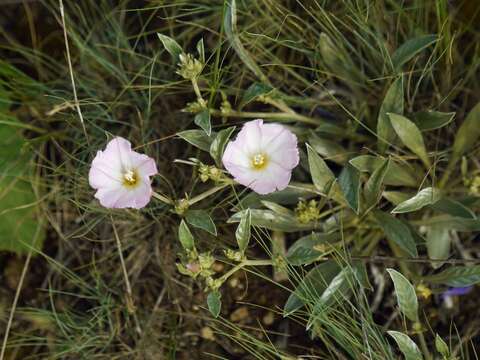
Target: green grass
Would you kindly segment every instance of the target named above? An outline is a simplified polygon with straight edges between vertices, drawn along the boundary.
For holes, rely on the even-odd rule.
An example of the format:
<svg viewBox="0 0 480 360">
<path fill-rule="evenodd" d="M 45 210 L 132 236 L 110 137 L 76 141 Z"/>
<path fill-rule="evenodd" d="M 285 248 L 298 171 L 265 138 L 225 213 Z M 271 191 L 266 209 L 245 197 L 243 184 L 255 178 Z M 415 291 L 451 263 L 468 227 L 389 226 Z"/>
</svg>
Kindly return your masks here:
<svg viewBox="0 0 480 360">
<path fill-rule="evenodd" d="M 67 59 L 59 2 L 48 1 L 5 6 L 6 11 L 23 15 L 14 26 L 8 16 L 0 15 L 0 127 L 14 128 L 24 139 L 32 175 L 14 178 L 31 183 L 34 201 L 24 204 L 46 222 L 43 249 L 25 247 L 23 256 L 0 252 L 0 268 L 4 274 L 0 288 L 0 335 L 4 335 L 10 314 L 13 320 L 4 350 L 6 359 L 204 359 L 294 359 L 298 356 L 333 359 L 398 359 L 401 353 L 387 331 L 393 330 L 406 334 L 417 344 L 425 359 L 439 358 L 434 346 L 436 333 L 445 340 L 452 354 L 462 359 L 476 359 L 475 342 L 477 331 L 475 292 L 455 299 L 453 308 L 446 308 L 438 296 L 453 279 L 435 280 L 434 275 L 449 267 L 478 264 L 475 241 L 480 227 L 474 214 L 479 211 L 478 192 L 472 185 L 478 177 L 478 112 L 472 114 L 473 128 L 458 131 L 480 99 L 480 49 L 479 6 L 467 1 L 269 0 L 237 0 L 234 15 L 229 1 L 89 1 L 65 3 L 65 23 L 71 57 Z M 286 124 L 299 138 L 301 161 L 288 190 L 263 198 L 230 183 L 195 203 L 191 209 L 207 211 L 215 223 L 218 237 L 190 225 L 197 252 L 215 256 L 214 278 L 226 280 L 219 289 L 223 307 L 217 320 L 207 310 L 207 294 L 213 290 L 201 279 L 180 275 L 176 264 L 189 258 L 178 240 L 178 227 L 183 214 L 155 199 L 143 211 L 103 209 L 94 198 L 86 176 L 93 156 L 115 135 L 129 139 L 137 150 L 155 158 L 160 174 L 154 181 L 154 190 L 176 201 L 201 197 L 219 184 L 199 180 L 197 163 L 216 165 L 212 156 L 175 135 L 187 129 L 196 129 L 194 114 L 182 110 L 200 97 L 207 101 L 214 133 L 257 117 Z M 378 132 L 379 113 L 389 88 L 398 78 L 403 77 L 403 114 L 412 121 L 421 111 L 455 112 L 454 120 L 442 128 L 421 132 L 429 160 L 423 160 L 402 139 Z M 360 173 L 361 198 L 368 196 L 365 186 L 385 195 L 368 209 L 361 205 L 356 215 L 342 195 L 353 185 L 343 172 L 348 160 L 363 155 L 387 157 L 415 180 L 399 186 L 400 171 L 375 184 L 371 171 Z M 397 203 L 428 187 L 441 188 L 442 197 L 453 201 L 441 208 L 428 205 L 417 211 L 395 215 L 403 234 L 410 232 L 419 258 L 413 259 L 403 243 L 393 240 L 375 212 L 390 213 Z M 416 286 L 422 284 L 435 294 L 420 300 L 418 324 L 405 317 L 385 268 L 395 268 Z M 197 43 L 203 38 L 206 62 L 201 75 L 192 82 L 178 75 L 176 65 L 157 37 L 157 32 L 172 38 L 187 52 L 198 58 Z M 252 235 L 245 260 L 238 262 L 224 254 L 225 250 L 237 251 L 235 214 L 247 208 L 252 209 Z M 311 232 L 339 234 L 334 240 L 316 242 L 307 249 L 312 259 L 294 264 L 284 250 Z M 339 180 L 330 193 L 312 181 L 313 157 L 304 144 L 309 143 Z M 303 223 L 299 221 L 300 200 L 316 199 L 313 221 Z M 270 90 L 242 107 L 245 94 L 254 82 Z M 450 246 L 446 255 L 454 264 L 429 262 L 442 241 Z M 412 38 L 427 43 L 402 58 L 396 50 Z M 284 305 L 294 292 L 301 307 L 284 318 Z M 71 67 L 84 125 L 79 117 L 73 94 L 69 63 Z M 480 280 L 479 269 L 472 267 L 474 274 L 456 281 L 470 284 Z M 249 315 L 239 320 L 231 317 L 241 307 L 247 307 Z M 398 102 L 387 104 L 388 112 L 400 112 Z M 306 275 L 318 266 L 324 270 L 313 279 Z M 273 324 L 262 320 L 269 311 L 275 315 Z M 11 308 L 15 293 L 20 294 L 17 308 Z M 18 276 L 27 263 L 25 280 Z M 0 162 L 1 175 L 10 176 Z M 233 110 L 225 111 L 226 100 Z"/>
</svg>

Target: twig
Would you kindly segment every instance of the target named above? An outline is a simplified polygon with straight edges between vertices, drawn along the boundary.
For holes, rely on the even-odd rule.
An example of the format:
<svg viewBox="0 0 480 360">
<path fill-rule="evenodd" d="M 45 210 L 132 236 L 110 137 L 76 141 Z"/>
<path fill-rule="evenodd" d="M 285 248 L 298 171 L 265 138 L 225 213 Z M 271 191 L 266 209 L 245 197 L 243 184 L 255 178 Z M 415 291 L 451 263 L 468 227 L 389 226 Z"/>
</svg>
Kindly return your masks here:
<svg viewBox="0 0 480 360">
<path fill-rule="evenodd" d="M 72 87 L 74 99 L 74 104 L 76 108 L 82 127 L 84 133 L 88 144 L 89 144 L 89 140 L 86 129 L 83 117 L 78 99 L 76 88 L 72 65 L 70 52 L 66 26 L 64 8 L 63 4 L 63 0 L 59 0 L 59 4 L 61 17 L 64 36 L 66 51 L 67 59 L 69 70 Z"/>
<path fill-rule="evenodd" d="M 121 243 L 114 221 L 112 216 L 110 216 L 111 221 L 115 237 L 120 260 L 123 273 L 127 295 L 126 297 L 127 301 L 127 310 L 133 314 L 136 324 L 136 331 L 141 335 L 142 331 L 135 313 L 135 307 L 133 297 L 132 288 L 129 280 L 122 249 Z"/>
</svg>

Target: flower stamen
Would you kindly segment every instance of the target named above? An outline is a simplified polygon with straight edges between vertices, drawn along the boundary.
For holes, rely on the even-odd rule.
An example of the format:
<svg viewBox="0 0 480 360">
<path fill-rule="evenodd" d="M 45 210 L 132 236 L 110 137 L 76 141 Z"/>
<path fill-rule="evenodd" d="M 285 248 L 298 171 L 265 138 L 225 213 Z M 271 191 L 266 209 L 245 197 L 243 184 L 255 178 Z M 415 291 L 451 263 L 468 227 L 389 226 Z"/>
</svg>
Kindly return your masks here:
<svg viewBox="0 0 480 360">
<path fill-rule="evenodd" d="M 129 186 L 134 186 L 136 185 L 138 181 L 138 178 L 137 173 L 133 170 L 129 170 L 124 173 L 123 178 L 124 185 Z"/>
<path fill-rule="evenodd" d="M 259 170 L 263 169 L 266 165 L 267 163 L 267 159 L 266 155 L 262 153 L 258 153 L 253 156 L 251 162 L 254 169 Z"/>
</svg>

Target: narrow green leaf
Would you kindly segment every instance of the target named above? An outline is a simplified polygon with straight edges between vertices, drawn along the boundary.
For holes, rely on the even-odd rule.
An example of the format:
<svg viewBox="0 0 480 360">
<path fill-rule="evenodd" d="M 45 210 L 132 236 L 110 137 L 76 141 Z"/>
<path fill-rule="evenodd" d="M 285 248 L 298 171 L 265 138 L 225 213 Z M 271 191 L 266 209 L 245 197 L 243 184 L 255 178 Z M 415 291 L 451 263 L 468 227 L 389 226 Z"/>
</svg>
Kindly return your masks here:
<svg viewBox="0 0 480 360">
<path fill-rule="evenodd" d="M 413 212 L 421 209 L 426 206 L 434 204 L 440 199 L 440 190 L 430 187 L 428 187 L 423 189 L 419 192 L 413 197 L 403 202 L 393 209 L 391 213 L 402 213 Z"/>
<path fill-rule="evenodd" d="M 249 208 L 242 213 L 240 221 L 235 234 L 239 249 L 243 253 L 246 249 L 250 240 L 251 236 L 251 212 Z"/>
<path fill-rule="evenodd" d="M 230 0 L 227 4 L 227 8 L 225 12 L 224 19 L 224 27 L 225 33 L 230 43 L 237 54 L 241 60 L 252 73 L 254 73 L 262 83 L 269 84 L 268 78 L 264 75 L 260 67 L 255 62 L 252 57 L 242 44 L 240 38 L 238 34 L 237 23 L 237 19 L 236 0 Z"/>
<path fill-rule="evenodd" d="M 400 273 L 393 269 L 386 269 L 392 279 L 394 284 L 395 292 L 400 311 L 409 319 L 414 322 L 418 321 L 418 300 L 416 294 L 415 289 L 411 283 Z"/>
<path fill-rule="evenodd" d="M 452 230 L 463 232 L 475 232 L 480 231 L 480 219 L 473 219 L 457 217 L 446 215 L 440 215 L 432 217 L 425 221 L 425 225 L 432 226 L 439 224 L 443 224 L 444 225 Z"/>
<path fill-rule="evenodd" d="M 452 122 L 455 116 L 456 112 L 449 112 L 449 113 L 434 111 L 423 111 L 425 112 L 420 112 L 413 114 L 413 120 L 417 126 L 421 131 L 429 131 L 439 129 L 446 126 Z"/>
<path fill-rule="evenodd" d="M 205 64 L 205 52 L 204 41 L 202 37 L 197 43 L 196 48 L 197 52 L 199 56 L 199 59 L 202 64 Z"/>
<path fill-rule="evenodd" d="M 393 337 L 399 348 L 405 357 L 405 360 L 422 360 L 423 357 L 417 345 L 410 338 L 410 337 L 402 333 L 395 331 L 387 331 L 388 334 Z"/>
<path fill-rule="evenodd" d="M 341 267 L 336 262 L 329 260 L 317 266 L 309 272 L 306 275 L 298 285 L 293 293 L 289 297 L 283 309 L 284 316 L 289 316 L 307 303 L 312 302 L 321 295 L 336 275 L 341 271 Z"/>
<path fill-rule="evenodd" d="M 319 224 L 311 223 L 304 224 L 299 222 L 293 215 L 291 216 L 282 215 L 270 210 L 250 209 L 251 213 L 251 225 L 262 227 L 273 230 L 288 232 L 294 232 L 298 231 L 311 230 L 319 227 Z M 244 210 L 234 214 L 233 216 L 229 218 L 227 222 L 230 223 L 240 222 L 246 210 Z"/>
<path fill-rule="evenodd" d="M 207 136 L 211 136 L 211 121 L 210 110 L 206 109 L 195 115 L 194 122 L 195 124 L 204 130 Z"/>
<path fill-rule="evenodd" d="M 302 237 L 293 243 L 287 251 L 286 258 L 289 264 L 294 265 L 304 265 L 309 264 L 320 258 L 325 252 L 325 247 L 332 247 L 332 244 L 341 240 L 341 232 L 335 232 L 327 234 L 319 233 L 315 233 Z"/>
<path fill-rule="evenodd" d="M 426 241 L 428 256 L 430 259 L 437 260 L 444 260 L 448 259 L 450 252 L 450 247 L 452 239 L 450 229 L 440 224 L 428 227 L 427 232 Z M 434 269 L 440 268 L 444 262 L 434 261 L 430 263 Z"/>
<path fill-rule="evenodd" d="M 267 208 L 280 215 L 285 216 L 291 217 L 295 216 L 294 212 L 288 208 L 278 204 L 277 203 L 265 200 L 261 200 L 262 205 L 263 205 Z"/>
<path fill-rule="evenodd" d="M 469 113 L 459 129 L 456 134 L 454 143 L 453 148 L 453 157 L 452 161 L 461 157 L 465 153 L 471 149 L 477 142 L 480 137 L 480 101 Z"/>
<path fill-rule="evenodd" d="M 382 196 L 390 202 L 395 205 L 398 205 L 403 202 L 414 196 L 413 194 L 400 191 L 384 191 L 382 195 Z"/>
<path fill-rule="evenodd" d="M 442 198 L 430 206 L 431 208 L 437 211 L 439 211 L 456 217 L 460 217 L 468 219 L 476 219 L 476 216 L 473 211 L 458 201 L 447 198 Z"/>
<path fill-rule="evenodd" d="M 470 286 L 476 284 L 480 282 L 480 265 L 473 266 L 454 266 L 450 267 L 442 272 L 441 273 L 429 276 L 424 276 L 424 280 L 431 283 L 437 284 L 441 284 L 450 286 L 455 287 L 465 287 Z"/>
<path fill-rule="evenodd" d="M 326 194 L 330 192 L 331 187 L 335 181 L 335 177 L 333 173 L 325 162 L 311 146 L 307 144 L 308 164 L 309 162 L 310 173 L 312 177 L 313 183 L 318 190 Z"/>
<path fill-rule="evenodd" d="M 420 181 L 417 177 L 416 173 L 406 166 L 398 163 L 391 159 L 389 167 L 384 179 L 384 183 L 388 185 L 417 187 Z M 365 172 L 372 173 L 383 164 L 385 159 L 383 157 L 367 155 L 361 155 L 350 160 L 350 163 L 360 171 Z"/>
<path fill-rule="evenodd" d="M 216 227 L 212 219 L 208 213 L 204 210 L 188 210 L 185 217 L 187 222 L 191 225 L 197 228 L 202 229 L 206 231 L 215 236 L 217 235 Z"/>
<path fill-rule="evenodd" d="M 338 141 L 334 141 L 323 138 L 318 136 L 312 132 L 308 138 L 308 142 L 313 149 L 319 154 L 323 157 L 329 159 L 329 160 L 339 164 L 344 164 L 347 160 L 348 152 Z"/>
<path fill-rule="evenodd" d="M 404 100 L 403 75 L 394 81 L 389 88 L 382 103 L 378 116 L 377 124 L 378 146 L 380 152 L 384 153 L 390 144 L 392 144 L 395 138 L 395 132 L 391 124 L 390 119 L 387 114 L 390 113 L 403 114 L 404 108 Z"/>
<path fill-rule="evenodd" d="M 218 291 L 214 291 L 210 293 L 209 293 L 207 297 L 207 302 L 208 308 L 211 314 L 216 318 L 219 316 L 221 309 L 221 296 L 219 292 Z"/>
<path fill-rule="evenodd" d="M 401 221 L 390 215 L 380 211 L 375 211 L 374 215 L 378 223 L 383 230 L 387 238 L 395 243 L 402 249 L 407 252 L 410 256 L 414 257 L 418 256 L 415 240 L 413 236 L 409 227 Z"/>
<path fill-rule="evenodd" d="M 369 179 L 366 183 L 364 189 L 364 193 L 366 204 L 365 203 L 366 210 L 376 205 L 380 199 L 382 194 L 383 188 L 382 190 L 384 180 L 388 172 L 390 163 L 390 159 L 385 159 L 382 164 L 372 174 Z"/>
<path fill-rule="evenodd" d="M 188 227 L 188 226 L 184 220 L 182 218 L 178 231 L 178 236 L 182 246 L 186 251 L 194 251 L 195 247 L 194 240 L 194 238 Z"/>
<path fill-rule="evenodd" d="M 396 133 L 399 137 L 403 144 L 414 153 L 423 161 L 427 168 L 431 166 L 431 163 L 429 159 L 421 132 L 415 124 L 404 116 L 393 113 L 388 113 L 391 123 Z"/>
<path fill-rule="evenodd" d="M 360 179 L 360 175 L 357 169 L 350 164 L 348 163 L 343 169 L 339 176 L 338 182 L 340 187 L 348 204 L 355 213 L 359 213 L 360 206 L 359 202 L 360 194 L 360 186 L 361 184 Z"/>
<path fill-rule="evenodd" d="M 259 97 L 262 96 L 267 96 L 271 94 L 274 90 L 274 88 L 269 85 L 264 84 L 256 82 L 249 86 L 245 92 L 240 102 L 239 109 L 241 109 L 246 105 L 255 100 Z"/>
<path fill-rule="evenodd" d="M 436 349 L 444 358 L 448 358 L 450 354 L 450 351 L 448 346 L 444 340 L 437 334 L 436 333 L 435 341 L 435 345 Z"/>
<path fill-rule="evenodd" d="M 179 60 L 179 55 L 183 53 L 183 50 L 179 44 L 173 39 L 167 36 L 160 33 L 156 33 L 162 43 L 164 47 L 171 56 L 176 66 L 178 64 Z"/>
<path fill-rule="evenodd" d="M 426 48 L 430 46 L 436 42 L 438 38 L 436 35 L 424 35 L 408 40 L 399 47 L 393 54 L 391 59 L 395 70 L 399 71 L 402 65 L 406 63 L 416 55 Z"/>
<path fill-rule="evenodd" d="M 217 167 L 221 167 L 222 161 L 222 157 L 226 146 L 232 134 L 236 127 L 234 126 L 222 130 L 218 132 L 210 146 L 210 154 L 215 161 Z"/>
<path fill-rule="evenodd" d="M 211 136 L 209 136 L 202 130 L 187 130 L 177 133 L 177 137 L 178 136 L 189 143 L 200 149 L 204 151 L 209 151 L 213 140 Z"/>
</svg>

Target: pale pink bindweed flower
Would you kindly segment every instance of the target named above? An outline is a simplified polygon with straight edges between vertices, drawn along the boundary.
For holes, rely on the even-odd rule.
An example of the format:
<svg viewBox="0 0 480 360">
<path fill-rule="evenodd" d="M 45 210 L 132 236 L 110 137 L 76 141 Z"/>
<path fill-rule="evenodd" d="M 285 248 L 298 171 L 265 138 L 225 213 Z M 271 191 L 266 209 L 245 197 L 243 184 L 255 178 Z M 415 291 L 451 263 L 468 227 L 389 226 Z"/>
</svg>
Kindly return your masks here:
<svg viewBox="0 0 480 360">
<path fill-rule="evenodd" d="M 116 137 L 108 143 L 104 151 L 98 151 L 92 162 L 89 174 L 89 180 L 90 186 L 97 190 L 94 197 L 99 200 L 101 205 L 108 208 L 134 208 L 139 209 L 145 207 L 150 200 L 153 192 L 152 190 L 150 176 L 157 175 L 157 168 L 154 160 L 146 155 L 136 152 L 131 149 L 131 143 L 125 139 L 120 137 Z"/>
<path fill-rule="evenodd" d="M 266 194 L 287 188 L 290 181 L 292 170 L 299 164 L 299 155 L 296 136 L 284 126 L 272 123 L 265 125 L 261 119 L 246 122 L 235 140 L 228 143 L 223 156 L 222 161 L 225 167 L 238 183 L 248 187 L 260 194 Z"/>
</svg>

